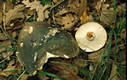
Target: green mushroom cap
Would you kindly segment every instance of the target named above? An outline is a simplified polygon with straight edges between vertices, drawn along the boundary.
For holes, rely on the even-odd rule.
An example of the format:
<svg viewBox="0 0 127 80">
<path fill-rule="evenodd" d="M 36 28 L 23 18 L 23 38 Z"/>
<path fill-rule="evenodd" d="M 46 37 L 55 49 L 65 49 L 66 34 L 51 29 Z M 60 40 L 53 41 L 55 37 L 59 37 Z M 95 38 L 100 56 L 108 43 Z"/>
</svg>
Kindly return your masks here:
<svg viewBox="0 0 127 80">
<path fill-rule="evenodd" d="M 19 61 L 26 69 L 28 73 L 32 74 L 37 71 L 35 70 L 41 69 L 48 59 L 49 58 L 47 54 L 49 53 L 53 55 L 55 56 L 53 57 L 58 57 L 71 58 L 77 56 L 79 52 L 79 48 L 76 42 L 72 36 L 68 33 L 66 32 L 62 32 L 56 28 L 49 27 L 51 26 L 46 23 L 40 22 L 33 22 L 31 23 L 26 23 L 21 31 L 19 35 L 18 42 L 18 49 L 17 56 Z"/>
</svg>

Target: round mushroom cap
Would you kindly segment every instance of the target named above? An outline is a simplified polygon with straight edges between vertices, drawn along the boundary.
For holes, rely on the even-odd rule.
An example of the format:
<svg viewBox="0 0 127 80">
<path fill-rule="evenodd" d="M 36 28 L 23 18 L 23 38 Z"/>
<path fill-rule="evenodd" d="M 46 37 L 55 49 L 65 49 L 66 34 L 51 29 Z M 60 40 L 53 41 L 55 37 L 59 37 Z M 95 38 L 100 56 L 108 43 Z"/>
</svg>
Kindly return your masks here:
<svg viewBox="0 0 127 80">
<path fill-rule="evenodd" d="M 107 39 L 107 34 L 104 28 L 102 27 L 104 26 L 102 26 L 96 22 L 88 22 L 88 23 L 81 25 L 77 31 L 75 35 L 76 40 L 78 44 L 81 49 L 87 52 L 91 52 L 96 51 L 98 50 L 104 46 Z"/>
<path fill-rule="evenodd" d="M 72 36 L 67 33 L 62 32 L 60 31 L 56 28 L 51 28 L 47 23 L 39 22 L 33 22 L 31 23 L 26 23 L 21 31 L 19 35 L 18 42 L 18 49 L 17 54 L 16 54 L 19 61 L 26 69 L 28 73 L 32 74 L 36 72 L 36 70 L 41 69 L 44 64 L 49 59 L 47 58 L 54 57 L 61 57 L 68 58 L 75 57 L 79 52 L 78 44 L 77 43 Z"/>
</svg>

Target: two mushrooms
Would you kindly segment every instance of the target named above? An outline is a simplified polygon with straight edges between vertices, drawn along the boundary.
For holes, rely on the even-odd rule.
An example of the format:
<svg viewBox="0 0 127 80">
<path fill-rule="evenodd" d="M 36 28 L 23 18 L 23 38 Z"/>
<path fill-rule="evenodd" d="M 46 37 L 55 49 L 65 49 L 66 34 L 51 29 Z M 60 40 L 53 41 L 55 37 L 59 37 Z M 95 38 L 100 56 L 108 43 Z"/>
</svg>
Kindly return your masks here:
<svg viewBox="0 0 127 80">
<path fill-rule="evenodd" d="M 71 58 L 77 56 L 79 53 L 79 47 L 87 52 L 92 52 L 98 50 L 102 47 L 103 47 L 107 39 L 107 35 L 105 30 L 100 24 L 93 22 L 89 22 L 81 26 L 78 30 L 75 35 L 76 40 L 68 33 L 60 30 L 56 28 L 52 28 L 51 26 L 46 23 L 40 22 L 33 22 L 31 23 L 26 23 L 21 31 L 19 35 L 18 42 L 19 42 L 18 49 L 17 53 L 16 54 L 20 63 L 23 65 L 29 74 L 33 75 L 35 74 L 37 70 L 41 70 L 44 64 L 47 62 L 48 58 L 53 57 L 58 57 Z"/>
</svg>

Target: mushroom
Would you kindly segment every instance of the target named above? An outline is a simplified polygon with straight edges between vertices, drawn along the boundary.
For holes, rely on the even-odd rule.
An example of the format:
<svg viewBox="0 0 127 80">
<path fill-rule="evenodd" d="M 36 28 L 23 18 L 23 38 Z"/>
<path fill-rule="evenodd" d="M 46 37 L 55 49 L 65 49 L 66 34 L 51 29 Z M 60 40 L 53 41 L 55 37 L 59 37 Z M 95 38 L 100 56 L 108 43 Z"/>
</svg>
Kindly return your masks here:
<svg viewBox="0 0 127 80">
<path fill-rule="evenodd" d="M 80 26 L 75 35 L 76 40 L 78 44 L 81 49 L 87 52 L 93 52 L 98 50 L 104 46 L 107 39 L 107 34 L 104 28 L 102 27 L 104 26 L 102 26 L 96 22 L 89 22 Z"/>
<path fill-rule="evenodd" d="M 42 69 L 43 65 L 47 62 L 48 58 L 52 57 L 56 57 L 71 58 L 77 56 L 79 52 L 79 48 L 77 43 L 74 39 L 69 33 L 60 31 L 56 28 L 49 27 L 51 26 L 46 23 L 42 22 L 34 22 L 30 23 L 26 23 L 23 27 L 24 27 L 21 31 L 19 35 L 18 42 L 18 50 L 16 54 L 19 61 L 25 68 L 30 75 L 34 75 L 38 69 L 39 70 Z"/>
</svg>

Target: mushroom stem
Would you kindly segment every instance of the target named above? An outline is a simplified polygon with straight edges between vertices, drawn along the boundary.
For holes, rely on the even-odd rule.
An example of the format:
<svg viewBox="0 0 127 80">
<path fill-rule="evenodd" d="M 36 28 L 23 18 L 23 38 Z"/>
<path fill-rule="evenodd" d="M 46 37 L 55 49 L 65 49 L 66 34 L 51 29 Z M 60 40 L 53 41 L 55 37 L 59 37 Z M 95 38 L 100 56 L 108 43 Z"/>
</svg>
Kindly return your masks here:
<svg viewBox="0 0 127 80">
<path fill-rule="evenodd" d="M 86 37 L 89 41 L 91 41 L 95 39 L 95 35 L 94 32 L 87 32 Z"/>
</svg>

